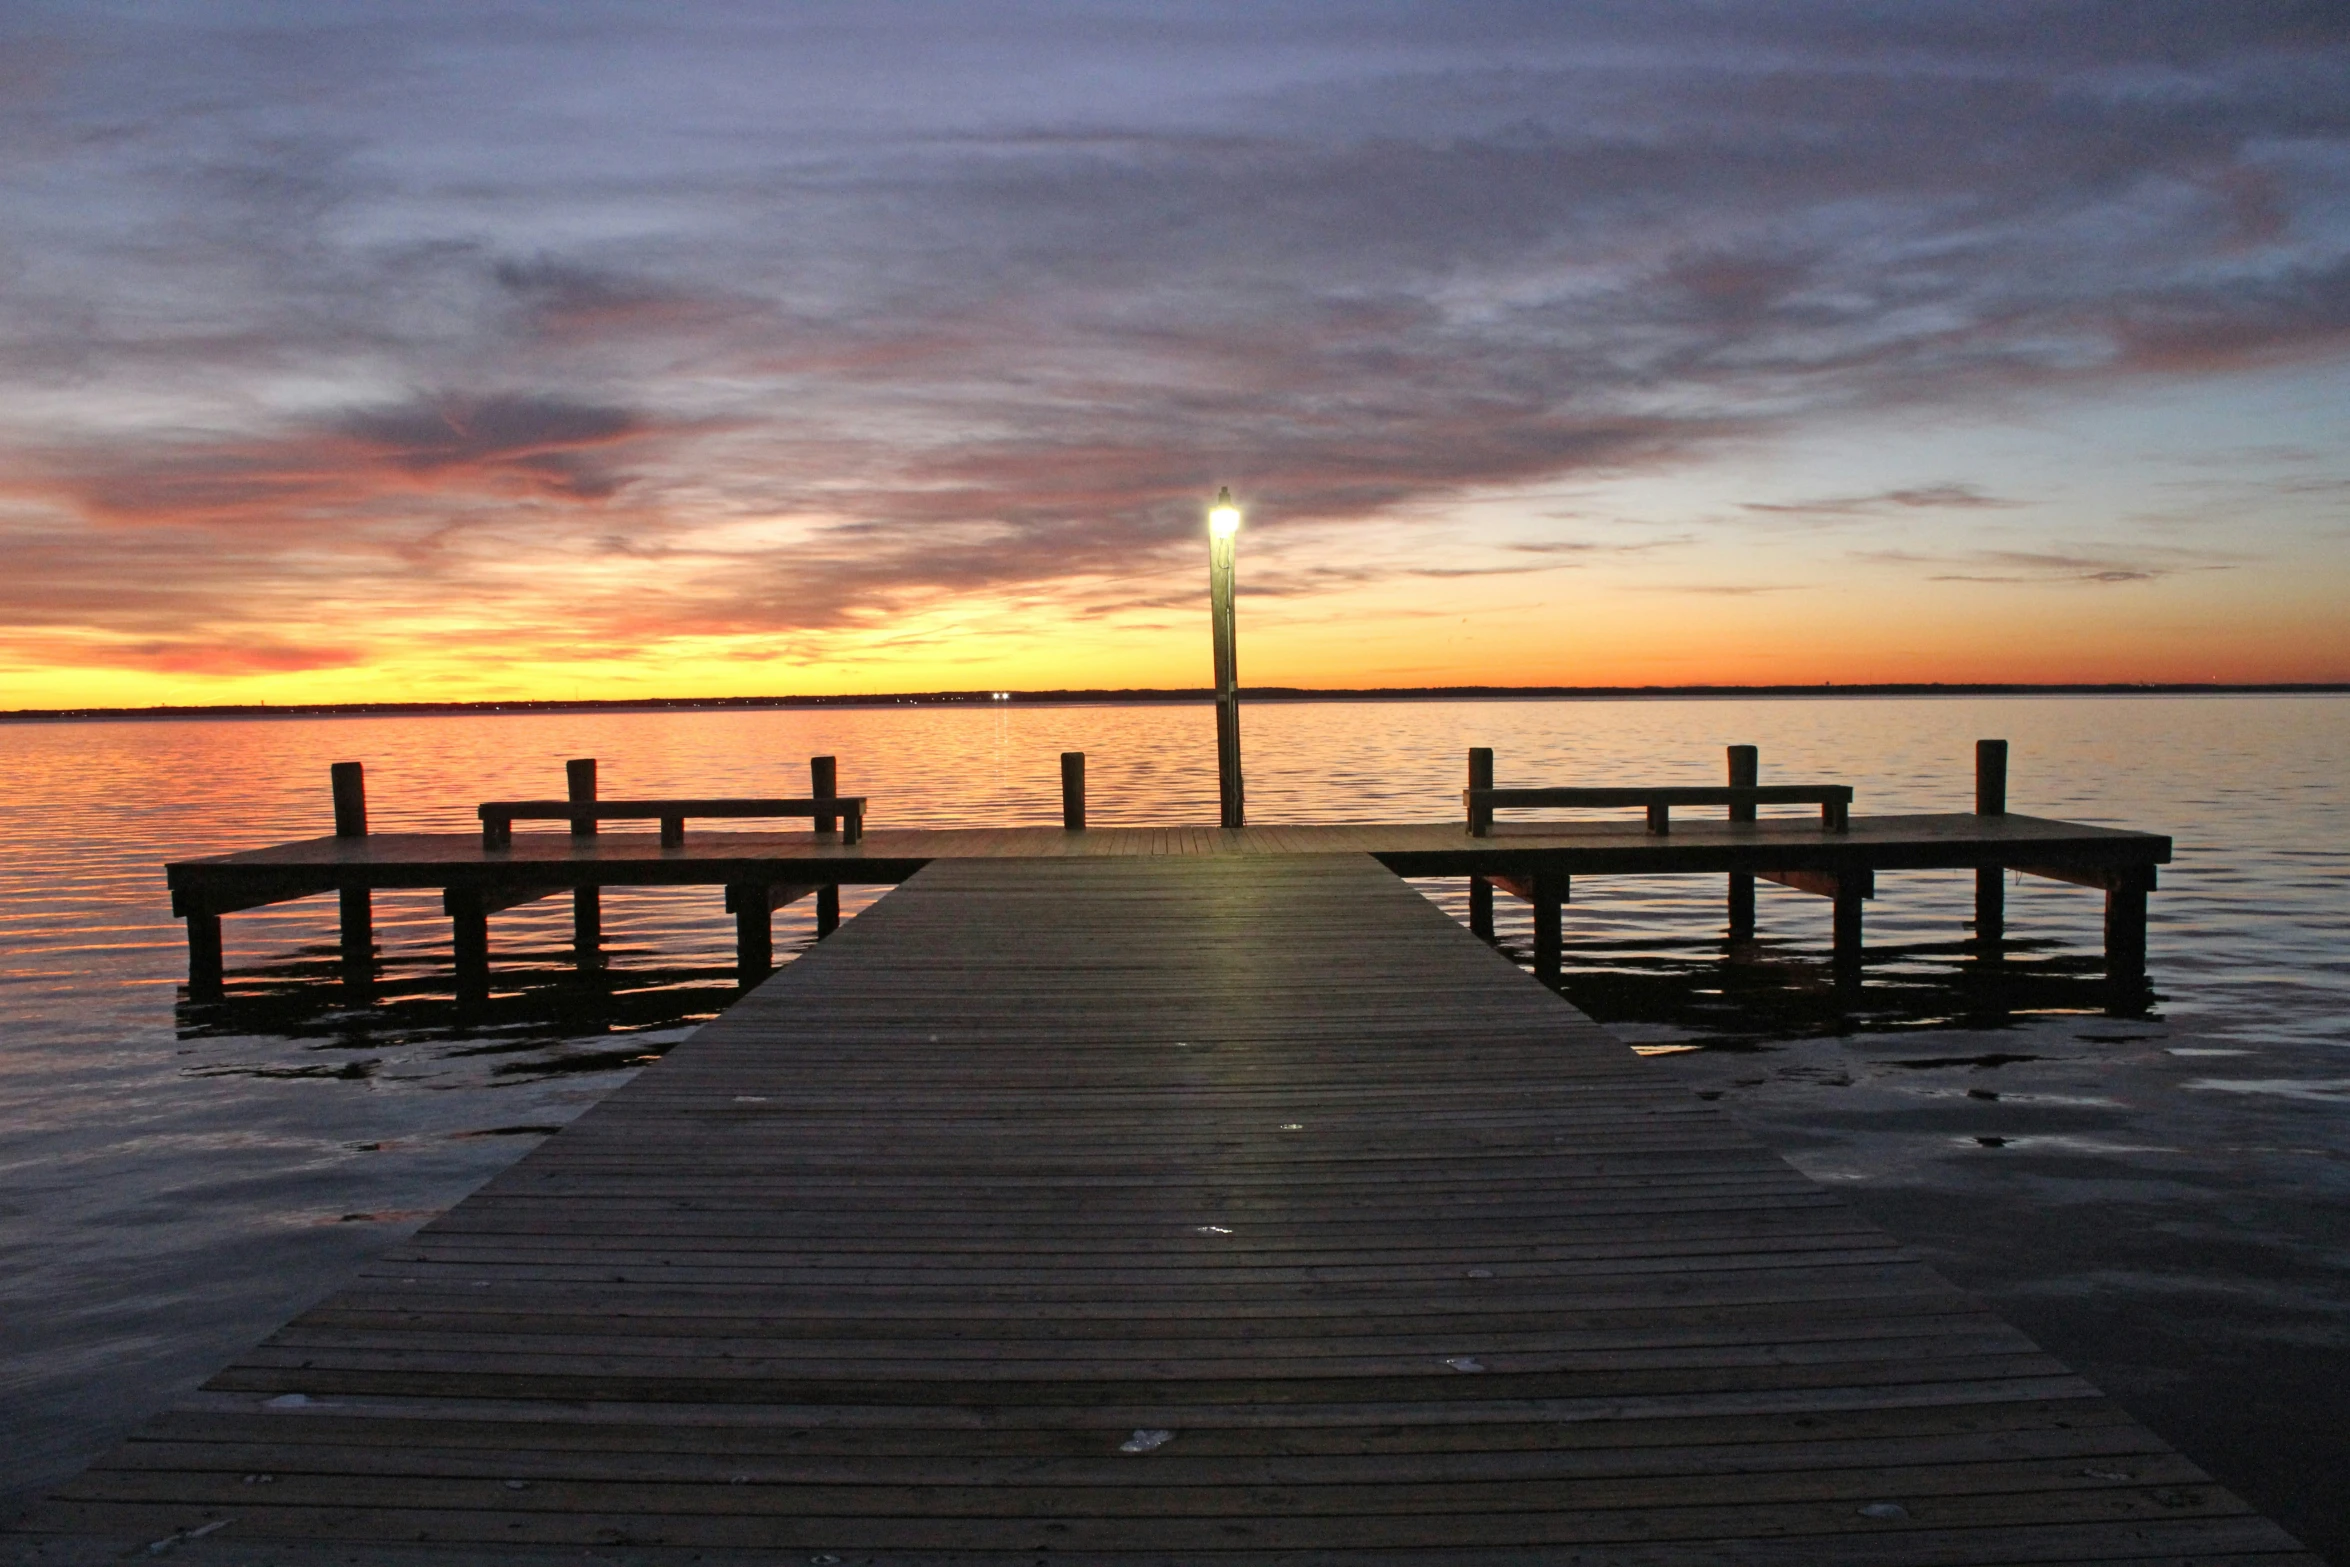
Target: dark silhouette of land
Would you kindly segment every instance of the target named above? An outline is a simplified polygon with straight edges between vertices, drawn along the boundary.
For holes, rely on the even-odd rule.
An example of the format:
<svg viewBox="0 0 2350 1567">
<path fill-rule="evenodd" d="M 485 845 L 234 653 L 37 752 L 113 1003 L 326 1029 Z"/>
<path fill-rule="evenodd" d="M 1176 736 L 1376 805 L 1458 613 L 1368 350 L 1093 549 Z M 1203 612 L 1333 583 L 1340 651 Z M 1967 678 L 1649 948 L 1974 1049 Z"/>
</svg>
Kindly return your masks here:
<svg viewBox="0 0 2350 1567">
<path fill-rule="evenodd" d="M 997 691 L 988 690 L 822 695 L 414 702 L 266 703 L 133 707 L 0 710 L 0 722 L 220 718 L 265 718 L 466 714 L 987 705 L 1123 705 L 1212 702 L 1212 687 Z M 1825 683 L 1809 685 L 1459 686 L 1361 688 L 1246 687 L 1241 692 L 1244 702 L 1338 702 L 1721 698 L 1981 696 L 2031 695 L 2350 694 L 2350 682 L 2200 683 Z"/>
</svg>

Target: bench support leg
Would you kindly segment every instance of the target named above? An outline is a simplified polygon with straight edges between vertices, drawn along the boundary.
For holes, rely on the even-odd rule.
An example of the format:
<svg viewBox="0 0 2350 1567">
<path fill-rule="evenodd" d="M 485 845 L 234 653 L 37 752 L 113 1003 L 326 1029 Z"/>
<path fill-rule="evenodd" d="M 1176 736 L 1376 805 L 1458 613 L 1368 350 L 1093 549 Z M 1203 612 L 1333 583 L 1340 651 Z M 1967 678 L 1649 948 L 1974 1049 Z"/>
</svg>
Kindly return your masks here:
<svg viewBox="0 0 2350 1567">
<path fill-rule="evenodd" d="M 576 965 L 583 971 L 603 967 L 601 948 L 602 928 L 600 887 L 581 886 L 574 889 L 574 952 Z"/>
<path fill-rule="evenodd" d="M 1730 873 L 1727 879 L 1728 940 L 1734 944 L 1752 943 L 1756 933 L 1756 904 L 1755 877 L 1749 873 Z"/>
<path fill-rule="evenodd" d="M 772 911 L 769 887 L 763 883 L 735 885 L 730 899 L 736 918 L 738 983 L 746 989 L 765 980 L 773 971 Z"/>
<path fill-rule="evenodd" d="M 840 900 L 838 884 L 819 886 L 817 893 L 815 932 L 817 939 L 822 939 L 833 933 L 838 927 L 840 920 Z"/>
<path fill-rule="evenodd" d="M 204 911 L 191 911 L 185 916 L 189 963 L 189 989 L 192 999 L 219 1000 L 224 992 L 224 966 L 221 915 Z"/>
<path fill-rule="evenodd" d="M 2108 889 L 2106 893 L 2105 928 L 2107 978 L 2122 986 L 2141 986 L 2146 978 L 2148 894 L 2142 887 Z"/>
<path fill-rule="evenodd" d="M 1472 875 L 1469 879 L 1469 927 L 1473 934 L 1489 942 L 1494 939 L 1494 919 L 1493 884 L 1485 877 Z"/>
<path fill-rule="evenodd" d="M 2005 869 L 1998 867 L 1981 867 L 1976 870 L 1975 905 L 1975 943 L 1979 951 L 1992 955 L 2005 938 Z"/>
</svg>

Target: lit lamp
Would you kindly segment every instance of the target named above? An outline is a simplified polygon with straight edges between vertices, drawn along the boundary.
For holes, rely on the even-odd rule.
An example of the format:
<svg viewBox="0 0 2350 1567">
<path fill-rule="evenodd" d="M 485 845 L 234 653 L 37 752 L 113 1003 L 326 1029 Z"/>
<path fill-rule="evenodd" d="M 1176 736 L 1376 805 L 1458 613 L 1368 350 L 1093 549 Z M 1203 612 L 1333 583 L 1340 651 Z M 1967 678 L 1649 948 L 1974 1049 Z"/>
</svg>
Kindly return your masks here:
<svg viewBox="0 0 2350 1567">
<path fill-rule="evenodd" d="M 1211 587 L 1221 822 L 1225 829 L 1245 826 L 1238 715 L 1234 598 L 1234 572 L 1237 534 L 1242 512 L 1234 505 L 1228 488 L 1222 488 L 1208 516 L 1211 549 Z"/>
</svg>

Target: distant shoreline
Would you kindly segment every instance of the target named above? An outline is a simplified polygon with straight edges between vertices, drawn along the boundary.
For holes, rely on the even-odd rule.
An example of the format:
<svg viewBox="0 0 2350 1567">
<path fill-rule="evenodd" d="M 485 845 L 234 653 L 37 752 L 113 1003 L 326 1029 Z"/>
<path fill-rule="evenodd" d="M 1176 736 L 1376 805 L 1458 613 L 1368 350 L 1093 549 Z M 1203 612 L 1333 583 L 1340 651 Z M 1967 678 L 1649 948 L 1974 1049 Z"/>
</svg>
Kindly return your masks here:
<svg viewBox="0 0 2350 1567">
<path fill-rule="evenodd" d="M 1204 688 L 981 692 L 977 691 L 738 697 L 277 704 L 29 709 L 0 712 L 0 723 L 34 723 L 497 714 L 952 706 L 1141 705 L 1209 702 L 1214 692 Z M 2350 682 L 2242 684 L 2190 683 L 1900 683 L 1789 685 L 1577 686 L 1465 686 L 1339 689 L 1245 687 L 1241 697 L 1248 703 L 1672 699 L 1766 699 L 1838 697 L 2117 695 L 2253 695 L 2350 694 Z"/>
</svg>

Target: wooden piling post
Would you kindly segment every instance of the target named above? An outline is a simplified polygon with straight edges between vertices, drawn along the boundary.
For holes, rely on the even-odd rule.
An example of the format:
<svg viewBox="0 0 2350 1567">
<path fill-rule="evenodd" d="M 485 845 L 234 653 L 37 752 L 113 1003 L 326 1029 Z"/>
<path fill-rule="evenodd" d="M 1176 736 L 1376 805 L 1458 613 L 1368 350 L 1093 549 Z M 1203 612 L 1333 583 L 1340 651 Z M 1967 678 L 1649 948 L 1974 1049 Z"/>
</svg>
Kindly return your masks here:
<svg viewBox="0 0 2350 1567">
<path fill-rule="evenodd" d="M 746 989 L 761 982 L 773 972 L 772 904 L 770 886 L 764 882 L 735 884 L 729 888 L 728 901 L 736 916 L 738 983 Z"/>
<path fill-rule="evenodd" d="M 1986 866 L 1976 870 L 1975 921 L 1975 941 L 1979 951 L 1995 954 L 2004 937 L 2005 866 Z M 2008 743 L 2005 739 L 1983 739 L 1976 742 L 1976 815 L 1999 816 L 2006 814 Z"/>
<path fill-rule="evenodd" d="M 1755 877 L 1750 872 L 1731 872 L 1727 879 L 1728 940 L 1734 943 L 1752 943 L 1756 933 Z M 1730 786 L 1751 788 L 1759 786 L 1759 751 L 1753 745 L 1734 745 L 1727 748 L 1727 781 Z M 1734 802 L 1728 808 L 1728 818 L 1735 822 L 1751 822 L 1757 820 L 1757 808 L 1753 802 Z"/>
<path fill-rule="evenodd" d="M 185 914 L 189 964 L 189 991 L 194 1000 L 218 1000 L 224 995 L 224 965 L 221 915 L 201 907 L 190 907 Z"/>
<path fill-rule="evenodd" d="M 2106 965 L 2108 980 L 2123 986 L 2143 986 L 2147 970 L 2147 938 L 2148 896 L 2146 886 L 2113 884 L 2106 889 L 2105 927 Z"/>
<path fill-rule="evenodd" d="M 1563 954 L 1563 908 L 1568 896 L 1568 878 L 1545 863 L 1537 865 L 1532 881 L 1536 976 L 1547 983 L 1555 983 L 1560 976 Z"/>
<path fill-rule="evenodd" d="M 572 806 L 594 805 L 598 799 L 597 761 L 591 757 L 566 761 L 567 799 Z M 592 814 L 583 813 L 570 818 L 570 832 L 574 837 L 593 836 L 598 834 L 598 821 Z"/>
<path fill-rule="evenodd" d="M 341 838 L 366 837 L 368 833 L 363 764 L 352 761 L 330 764 L 330 775 L 336 837 Z"/>
<path fill-rule="evenodd" d="M 1832 964 L 1836 981 L 1840 986 L 1859 982 L 1862 967 L 1864 893 L 1853 878 L 1841 878 L 1833 899 L 1833 927 Z"/>
<path fill-rule="evenodd" d="M 371 889 L 363 886 L 345 886 L 339 889 L 340 939 L 340 960 L 347 982 L 359 983 L 371 976 L 374 962 Z"/>
<path fill-rule="evenodd" d="M 574 888 L 574 962 L 583 969 L 601 966 L 601 910 L 600 887 L 581 886 Z M 594 804 L 598 797 L 597 761 L 591 757 L 566 761 L 568 801 L 575 806 Z M 596 836 L 600 827 L 594 815 L 584 814 L 572 817 L 569 830 L 574 837 Z"/>
<path fill-rule="evenodd" d="M 444 890 L 444 909 L 452 921 L 453 952 L 457 994 L 460 1001 L 479 1001 L 487 998 L 489 986 L 488 899 L 480 887 L 452 886 Z"/>
<path fill-rule="evenodd" d="M 1067 751 L 1060 754 L 1063 823 L 1065 831 L 1080 831 L 1086 828 L 1086 798 L 1085 753 L 1081 751 Z"/>
<path fill-rule="evenodd" d="M 1491 790 L 1494 786 L 1494 751 L 1490 748 L 1470 748 L 1468 752 L 1468 788 L 1472 790 Z M 1468 812 L 1468 829 L 1471 836 L 1486 837 L 1492 834 L 1492 813 L 1490 808 L 1471 807 Z"/>
<path fill-rule="evenodd" d="M 374 953 L 371 890 L 365 886 L 345 885 L 339 888 L 340 959 L 347 984 L 363 987 L 372 976 Z M 329 765 L 336 838 L 341 839 L 365 839 L 369 831 L 367 816 L 363 764 L 353 761 Z"/>
<path fill-rule="evenodd" d="M 1488 878 L 1472 875 L 1469 884 L 1471 932 L 1488 941 L 1494 940 L 1493 905 L 1493 885 Z M 1469 748 L 1467 755 L 1467 787 L 1472 790 L 1494 788 L 1494 753 L 1492 748 Z M 1471 807 L 1466 815 L 1470 836 L 1482 837 L 1491 835 L 1491 810 Z"/>
<path fill-rule="evenodd" d="M 835 931 L 839 923 L 839 884 L 825 884 L 818 886 L 815 931 L 816 939 L 823 939 Z M 828 799 L 838 796 L 837 758 L 829 755 L 810 758 L 811 798 Z M 832 817 L 817 817 L 812 825 L 819 835 L 831 834 L 837 830 L 839 819 Z M 768 958 L 762 959 L 771 970 L 771 939 Z M 757 981 L 745 979 L 746 985 Z"/>
<path fill-rule="evenodd" d="M 817 799 L 829 799 L 837 796 L 837 758 L 833 756 L 810 757 L 811 797 Z M 820 816 L 813 819 L 813 830 L 820 835 L 830 835 L 838 829 L 838 817 Z"/>
</svg>

